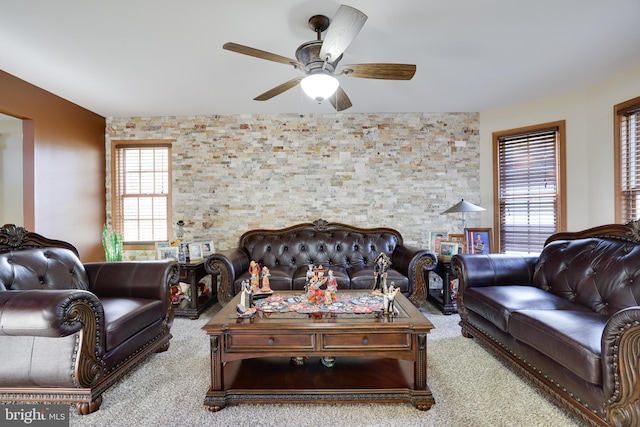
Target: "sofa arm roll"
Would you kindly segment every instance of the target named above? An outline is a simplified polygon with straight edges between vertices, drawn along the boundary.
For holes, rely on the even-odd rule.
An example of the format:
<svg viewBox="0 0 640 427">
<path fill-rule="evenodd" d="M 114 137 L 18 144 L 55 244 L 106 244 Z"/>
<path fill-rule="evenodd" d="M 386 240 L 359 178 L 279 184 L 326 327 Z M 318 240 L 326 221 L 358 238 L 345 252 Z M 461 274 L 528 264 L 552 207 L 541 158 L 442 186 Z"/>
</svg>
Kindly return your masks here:
<svg viewBox="0 0 640 427">
<path fill-rule="evenodd" d="M 29 290 L 0 292 L 0 335 L 11 336 L 63 337 L 74 333 L 85 327 L 94 331 L 104 329 L 104 314 L 102 305 L 94 294 L 83 290 L 70 289 L 66 290 Z"/>
<path fill-rule="evenodd" d="M 426 301 L 427 295 L 427 285 L 425 279 L 425 271 L 433 270 L 437 265 L 437 257 L 435 253 L 429 250 L 410 246 L 401 245 L 396 247 L 391 257 L 392 267 L 400 273 L 404 275 L 408 278 L 409 284 L 408 289 L 409 293 L 408 298 L 414 305 L 419 307 Z"/>
<path fill-rule="evenodd" d="M 538 257 L 537 255 L 495 254 L 459 254 L 452 257 L 451 266 L 454 273 L 460 280 L 460 289 L 462 292 L 465 288 L 506 285 L 532 285 L 535 267 Z"/>
<path fill-rule="evenodd" d="M 122 262 L 96 262 L 84 264 L 89 278 L 90 290 L 100 297 L 127 297 L 157 299 L 162 300 L 168 308 L 170 286 L 178 283 L 179 277 L 179 265 L 176 261 L 168 260 L 159 260 L 157 261 Z"/>
<path fill-rule="evenodd" d="M 607 420 L 616 420 L 616 425 L 640 425 L 640 402 L 637 397 L 640 391 L 640 379 L 637 374 L 640 370 L 640 306 L 634 306 L 619 311 L 609 318 L 603 332 L 601 344 L 603 383 Z"/>
<path fill-rule="evenodd" d="M 234 283 L 237 277 L 244 272 L 248 271 L 250 260 L 247 253 L 239 248 L 234 249 L 209 255 L 205 261 L 205 269 L 209 274 L 218 273 L 219 280 L 218 295 L 218 300 L 221 305 L 225 305 L 228 301 L 232 299 L 235 294 L 234 287 Z"/>
</svg>

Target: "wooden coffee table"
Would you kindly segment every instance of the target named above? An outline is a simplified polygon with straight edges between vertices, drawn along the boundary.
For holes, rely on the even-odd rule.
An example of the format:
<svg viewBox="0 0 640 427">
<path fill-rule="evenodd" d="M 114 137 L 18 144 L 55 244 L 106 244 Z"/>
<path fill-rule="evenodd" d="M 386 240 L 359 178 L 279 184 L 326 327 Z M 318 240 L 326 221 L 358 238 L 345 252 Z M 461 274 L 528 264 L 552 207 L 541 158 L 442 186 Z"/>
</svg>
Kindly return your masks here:
<svg viewBox="0 0 640 427">
<path fill-rule="evenodd" d="M 235 308 L 239 301 L 239 295 L 233 299 L 203 327 L 210 339 L 211 383 L 203 404 L 211 411 L 219 411 L 227 405 L 245 403 L 340 403 L 407 402 L 422 410 L 428 410 L 435 402 L 427 383 L 427 335 L 434 327 L 422 313 L 402 295 L 397 296 L 395 306 L 401 313 L 395 317 L 371 314 L 350 314 L 324 315 L 293 313 L 258 313 L 252 318 L 237 318 Z M 336 356 L 336 365 L 329 369 L 319 362 L 321 356 Z M 290 363 L 291 356 L 309 356 L 302 367 Z M 301 294 L 299 292 L 281 292 L 292 296 Z M 348 292 L 357 297 L 358 291 Z"/>
</svg>

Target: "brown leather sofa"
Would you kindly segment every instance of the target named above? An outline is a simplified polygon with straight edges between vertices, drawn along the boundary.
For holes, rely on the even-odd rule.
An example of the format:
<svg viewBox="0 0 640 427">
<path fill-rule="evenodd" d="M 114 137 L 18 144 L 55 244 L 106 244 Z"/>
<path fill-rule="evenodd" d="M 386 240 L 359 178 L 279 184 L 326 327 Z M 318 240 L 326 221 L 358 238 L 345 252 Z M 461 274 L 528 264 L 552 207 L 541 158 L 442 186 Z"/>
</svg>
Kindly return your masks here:
<svg viewBox="0 0 640 427">
<path fill-rule="evenodd" d="M 612 224 L 572 233 L 559 233 L 549 237 L 539 257 L 501 254 L 477 255 L 455 255 L 452 260 L 452 268 L 460 280 L 458 304 L 463 335 L 475 337 L 479 343 L 533 383 L 586 425 L 639 426 L 640 420 L 640 221 L 633 221 L 626 225 Z"/>
<path fill-rule="evenodd" d="M 332 270 L 338 282 L 338 289 L 374 289 L 374 259 L 381 253 L 385 253 L 393 262 L 387 273 L 387 283 L 394 282 L 396 287 L 418 307 L 425 301 L 427 293 L 424 270 L 432 270 L 437 264 L 437 257 L 432 251 L 403 245 L 402 235 L 397 231 L 387 228 L 360 228 L 348 225 L 328 222 L 319 219 L 311 223 L 302 223 L 284 229 L 270 230 L 261 229 L 248 231 L 241 236 L 237 248 L 210 255 L 205 261 L 205 268 L 210 273 L 219 273 L 218 301 L 224 305 L 240 291 L 242 281 L 249 280 L 249 263 L 254 260 L 262 267 L 267 266 L 270 272 L 270 287 L 274 290 L 304 290 L 309 264 L 319 265 Z"/>
<path fill-rule="evenodd" d="M 76 248 L 66 242 L 49 239 L 14 225 L 4 225 L 0 231 L 0 361 L 0 402 L 75 402 L 79 414 L 85 414 L 98 410 L 102 400 L 102 393 L 150 355 L 168 349 L 173 315 L 169 293 L 170 285 L 178 282 L 178 264 L 172 261 L 81 263 Z"/>
</svg>

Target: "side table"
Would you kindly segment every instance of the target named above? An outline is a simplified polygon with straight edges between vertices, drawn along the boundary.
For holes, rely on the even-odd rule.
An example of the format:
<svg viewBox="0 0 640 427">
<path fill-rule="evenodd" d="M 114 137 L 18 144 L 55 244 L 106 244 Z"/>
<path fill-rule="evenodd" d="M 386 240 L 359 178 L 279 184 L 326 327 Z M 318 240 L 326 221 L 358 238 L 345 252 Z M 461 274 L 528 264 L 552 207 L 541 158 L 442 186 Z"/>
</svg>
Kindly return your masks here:
<svg viewBox="0 0 640 427">
<path fill-rule="evenodd" d="M 450 314 L 458 312 L 457 305 L 457 287 L 452 290 L 452 280 L 456 279 L 451 270 L 451 263 L 439 260 L 436 268 L 432 271 L 442 279 L 442 287 L 438 287 L 432 288 L 431 283 L 431 278 L 428 271 L 426 273 L 429 280 L 427 282 L 429 285 L 427 298 L 433 302 L 442 310 L 443 314 Z"/>
<path fill-rule="evenodd" d="M 217 288 L 218 274 L 211 274 L 211 289 L 204 293 L 202 291 L 203 284 L 199 286 L 199 282 L 208 274 L 205 269 L 203 261 L 195 263 L 180 263 L 180 268 L 179 281 L 185 283 L 189 286 L 189 291 L 187 296 L 174 305 L 174 314 L 180 316 L 187 316 L 193 319 L 197 319 L 202 312 L 215 302 L 217 301 Z"/>
</svg>

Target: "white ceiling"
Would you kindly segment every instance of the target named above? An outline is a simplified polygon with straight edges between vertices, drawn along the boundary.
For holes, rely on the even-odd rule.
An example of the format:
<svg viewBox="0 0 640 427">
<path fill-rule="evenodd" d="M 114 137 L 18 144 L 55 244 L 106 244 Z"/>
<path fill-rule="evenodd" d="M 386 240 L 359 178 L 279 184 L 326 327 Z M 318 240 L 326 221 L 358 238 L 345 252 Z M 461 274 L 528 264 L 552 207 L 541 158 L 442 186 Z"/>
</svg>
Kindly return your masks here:
<svg viewBox="0 0 640 427">
<path fill-rule="evenodd" d="M 344 55 L 341 64 L 380 62 L 417 64 L 417 73 L 411 81 L 392 81 L 338 77 L 354 106 L 344 112 L 437 112 L 482 111 L 588 86 L 640 62 L 640 0 L 342 0 L 78 0 L 0 0 L 0 69 L 106 117 L 257 113 L 309 113 L 334 111 L 326 102 L 320 106 L 303 96 L 298 86 L 266 102 L 253 101 L 254 97 L 300 74 L 292 67 L 223 50 L 222 45 L 229 40 L 294 59 L 297 46 L 316 37 L 306 24 L 311 15 L 322 14 L 332 17 L 342 2 L 367 13 L 368 21 Z"/>
</svg>

